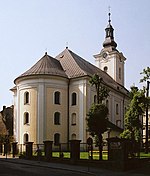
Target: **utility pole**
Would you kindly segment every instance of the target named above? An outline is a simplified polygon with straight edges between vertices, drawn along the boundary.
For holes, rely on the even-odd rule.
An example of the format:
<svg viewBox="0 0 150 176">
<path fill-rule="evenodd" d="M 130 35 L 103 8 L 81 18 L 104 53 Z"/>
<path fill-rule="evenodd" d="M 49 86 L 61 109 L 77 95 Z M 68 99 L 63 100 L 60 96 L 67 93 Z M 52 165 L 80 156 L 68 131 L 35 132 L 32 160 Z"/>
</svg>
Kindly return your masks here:
<svg viewBox="0 0 150 176">
<path fill-rule="evenodd" d="M 148 121 L 149 121 L 148 117 L 149 119 L 148 115 L 148 111 L 149 107 L 148 109 L 149 105 L 147 101 L 146 108 L 146 135 L 145 148 L 145 153 L 148 154 L 149 150 L 149 140 L 148 142 L 149 134 L 149 124 Z M 147 87 L 146 96 L 148 99 L 149 95 L 149 83 L 150 83 L 148 80 L 147 82 Z"/>
</svg>

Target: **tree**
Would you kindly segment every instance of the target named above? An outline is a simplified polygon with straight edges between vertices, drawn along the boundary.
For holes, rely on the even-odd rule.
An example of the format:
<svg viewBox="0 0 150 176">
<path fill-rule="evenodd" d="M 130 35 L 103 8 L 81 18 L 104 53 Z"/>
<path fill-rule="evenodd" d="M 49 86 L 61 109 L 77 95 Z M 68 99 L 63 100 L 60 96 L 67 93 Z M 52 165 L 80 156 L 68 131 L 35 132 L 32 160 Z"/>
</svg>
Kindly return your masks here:
<svg viewBox="0 0 150 176">
<path fill-rule="evenodd" d="M 96 74 L 95 74 L 89 81 L 92 86 L 95 86 L 96 91 L 97 95 L 97 100 L 96 104 L 93 104 L 90 109 L 88 114 L 87 121 L 88 129 L 90 133 L 92 136 L 97 138 L 98 140 L 99 151 L 100 155 L 99 159 L 102 160 L 102 147 L 103 149 L 102 142 L 102 135 L 106 130 L 107 132 L 107 124 L 108 120 L 107 118 L 108 114 L 108 110 L 107 106 L 103 103 L 103 99 L 104 100 L 109 96 L 109 92 L 107 88 L 103 85 L 102 86 L 103 79 L 98 76 L 100 75 Z"/>
<path fill-rule="evenodd" d="M 102 82 L 104 85 L 103 79 L 101 77 L 100 78 L 98 74 L 94 74 L 93 76 L 89 81 L 91 85 L 91 86 L 95 86 L 96 91 L 97 95 L 96 98 L 97 96 L 97 102 L 95 103 L 99 104 L 103 102 L 102 101 L 106 99 L 109 95 L 109 92 L 107 88 L 103 85 L 102 86 Z"/>
<path fill-rule="evenodd" d="M 145 109 L 146 113 L 146 140 L 145 145 L 146 143 L 145 148 L 145 153 L 148 153 L 148 146 L 149 148 L 148 143 L 148 111 L 150 103 L 149 96 L 149 85 L 150 81 L 149 83 L 150 77 L 150 68 L 148 67 L 145 69 L 143 69 L 143 72 L 139 73 L 143 75 L 143 78 L 139 81 L 142 82 L 147 82 L 147 88 L 145 88 L 146 92 L 146 100 L 147 100 L 145 104 L 146 105 Z"/>
<path fill-rule="evenodd" d="M 108 109 L 105 104 L 93 104 L 91 108 L 90 109 L 87 120 L 88 129 L 90 133 L 93 136 L 91 137 L 96 137 L 98 139 L 97 143 L 99 147 L 99 151 L 100 155 L 99 159 L 102 160 L 102 147 L 103 149 L 102 142 L 102 135 L 106 130 L 107 132 L 107 124 L 108 118 L 107 120 L 108 113 Z"/>
<path fill-rule="evenodd" d="M 136 145 L 134 144 L 140 144 L 142 137 L 142 122 L 140 118 L 143 115 L 144 111 L 144 107 L 145 95 L 143 90 L 138 90 L 138 88 L 136 87 L 131 87 L 130 97 L 131 99 L 129 106 L 125 114 L 125 118 L 124 121 L 125 127 L 123 133 L 121 135 L 122 138 L 125 138 L 130 140 L 133 147 L 131 147 L 131 151 L 130 151 L 133 156 L 134 150 L 136 149 L 135 147 Z"/>
</svg>

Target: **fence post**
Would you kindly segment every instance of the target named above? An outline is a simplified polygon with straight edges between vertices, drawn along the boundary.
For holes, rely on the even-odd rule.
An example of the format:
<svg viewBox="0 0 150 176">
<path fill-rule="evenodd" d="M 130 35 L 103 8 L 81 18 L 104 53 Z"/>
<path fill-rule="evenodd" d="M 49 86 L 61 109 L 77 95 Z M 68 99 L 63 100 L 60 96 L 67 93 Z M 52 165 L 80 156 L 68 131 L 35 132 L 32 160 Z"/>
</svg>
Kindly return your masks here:
<svg viewBox="0 0 150 176">
<path fill-rule="evenodd" d="M 17 153 L 17 143 L 19 142 L 13 142 L 12 145 L 12 150 L 13 156 L 14 158 Z"/>
<path fill-rule="evenodd" d="M 75 161 L 80 159 L 80 144 L 81 140 L 70 140 L 70 146 L 71 156 L 71 160 Z"/>
<path fill-rule="evenodd" d="M 33 142 L 27 142 L 26 145 L 26 156 L 27 158 L 31 158 L 33 153 Z"/>
<path fill-rule="evenodd" d="M 46 160 L 50 160 L 52 157 L 52 147 L 53 141 L 43 141 L 44 145 L 44 149 L 45 155 Z"/>
<path fill-rule="evenodd" d="M 4 153 L 3 152 L 3 146 L 1 142 L 0 143 L 0 154 Z"/>
</svg>

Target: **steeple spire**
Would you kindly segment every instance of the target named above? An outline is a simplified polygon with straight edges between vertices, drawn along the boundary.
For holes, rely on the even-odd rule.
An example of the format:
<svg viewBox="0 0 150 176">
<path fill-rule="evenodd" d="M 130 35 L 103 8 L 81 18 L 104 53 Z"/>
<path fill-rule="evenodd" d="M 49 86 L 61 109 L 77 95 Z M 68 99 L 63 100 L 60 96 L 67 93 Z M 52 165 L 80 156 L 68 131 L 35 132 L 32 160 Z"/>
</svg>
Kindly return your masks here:
<svg viewBox="0 0 150 176">
<path fill-rule="evenodd" d="M 106 28 L 105 27 L 106 35 L 105 40 L 103 44 L 103 47 L 107 47 L 110 46 L 114 48 L 118 47 L 117 46 L 117 44 L 114 40 L 114 33 L 113 32 L 114 30 L 111 24 L 111 20 L 110 15 L 111 17 L 110 8 L 109 6 L 109 10 L 108 17 L 109 15 L 108 24 Z"/>
</svg>

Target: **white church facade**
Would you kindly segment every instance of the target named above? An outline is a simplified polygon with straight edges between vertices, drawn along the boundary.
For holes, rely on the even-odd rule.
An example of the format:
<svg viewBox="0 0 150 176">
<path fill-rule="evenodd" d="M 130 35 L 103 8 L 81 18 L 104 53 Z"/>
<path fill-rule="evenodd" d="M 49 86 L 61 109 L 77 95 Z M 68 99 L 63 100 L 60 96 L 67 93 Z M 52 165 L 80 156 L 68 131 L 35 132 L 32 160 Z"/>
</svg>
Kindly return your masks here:
<svg viewBox="0 0 150 176">
<path fill-rule="evenodd" d="M 43 141 L 48 140 L 54 141 L 54 143 L 66 143 L 72 139 L 76 139 L 80 140 L 84 144 L 89 136 L 87 129 L 87 122 L 86 120 L 88 112 L 95 98 L 96 94 L 95 88 L 90 86 L 89 80 L 95 73 L 102 77 L 105 85 L 110 91 L 109 96 L 105 103 L 106 103 L 109 109 L 109 120 L 119 129 L 123 129 L 124 123 L 124 116 L 126 107 L 127 107 L 129 98 L 128 91 L 124 86 L 124 70 L 125 56 L 116 49 L 117 45 L 114 40 L 113 31 L 114 30 L 109 19 L 109 23 L 106 29 L 106 35 L 103 47 L 99 54 L 94 55 L 96 64 L 96 67 L 67 48 L 54 58 L 45 53 L 43 57 L 34 65 L 28 70 L 14 80 L 15 87 L 10 90 L 14 92 L 14 133 L 16 141 L 20 144 L 22 144 L 28 141 L 38 144 L 43 143 Z"/>
</svg>

